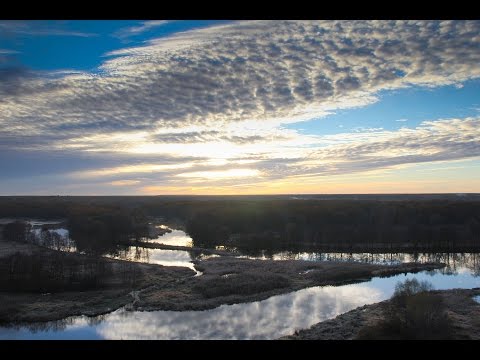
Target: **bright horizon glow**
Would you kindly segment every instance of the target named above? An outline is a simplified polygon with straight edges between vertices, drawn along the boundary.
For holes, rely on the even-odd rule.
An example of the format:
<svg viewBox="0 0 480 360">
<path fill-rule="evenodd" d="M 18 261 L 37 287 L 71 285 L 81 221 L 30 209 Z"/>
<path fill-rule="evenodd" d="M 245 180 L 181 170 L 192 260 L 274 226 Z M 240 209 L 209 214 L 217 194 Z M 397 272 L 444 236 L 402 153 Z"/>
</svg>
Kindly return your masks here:
<svg viewBox="0 0 480 360">
<path fill-rule="evenodd" d="M 0 21 L 0 30 L 9 35 L 0 37 L 0 195 L 154 195 L 171 194 L 222 195 L 297 194 L 480 193 L 480 21 L 169 21 L 160 19 L 152 21 Z"/>
<path fill-rule="evenodd" d="M 197 178 L 210 180 L 211 179 L 222 179 L 235 178 L 240 177 L 238 178 L 247 177 L 260 176 L 259 170 L 244 168 L 242 169 L 234 169 L 215 171 L 206 171 L 192 172 L 177 174 L 176 177 L 193 178 Z"/>
</svg>

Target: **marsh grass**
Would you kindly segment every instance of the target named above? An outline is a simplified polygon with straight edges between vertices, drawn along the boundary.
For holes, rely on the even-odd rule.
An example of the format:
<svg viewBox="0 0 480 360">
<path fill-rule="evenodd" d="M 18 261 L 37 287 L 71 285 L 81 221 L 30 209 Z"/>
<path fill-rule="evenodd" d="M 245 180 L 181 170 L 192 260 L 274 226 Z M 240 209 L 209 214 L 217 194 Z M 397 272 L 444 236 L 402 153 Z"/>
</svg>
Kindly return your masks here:
<svg viewBox="0 0 480 360">
<path fill-rule="evenodd" d="M 205 279 L 201 281 L 194 286 L 194 289 L 207 298 L 211 298 L 216 297 L 232 295 L 245 295 L 259 293 L 279 288 L 284 288 L 290 285 L 288 278 L 279 274 L 265 273 L 243 273 L 241 274 L 237 274 L 227 277 L 217 277 L 209 279 Z"/>
</svg>

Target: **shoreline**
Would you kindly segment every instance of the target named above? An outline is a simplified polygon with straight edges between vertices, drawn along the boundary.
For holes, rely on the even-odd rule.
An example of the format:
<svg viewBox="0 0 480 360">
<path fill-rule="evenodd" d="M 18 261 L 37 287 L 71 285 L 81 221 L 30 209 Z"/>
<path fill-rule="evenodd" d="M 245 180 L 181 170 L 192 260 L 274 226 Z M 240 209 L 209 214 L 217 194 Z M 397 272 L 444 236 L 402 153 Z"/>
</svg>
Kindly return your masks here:
<svg viewBox="0 0 480 360">
<path fill-rule="evenodd" d="M 389 276 L 401 273 L 438 269 L 446 265 L 438 263 L 388 265 L 336 262 L 314 262 L 298 260 L 259 260 L 221 256 L 202 260 L 194 260 L 195 268 L 204 274 L 196 277 L 193 270 L 183 267 L 174 267 L 104 258 L 98 260 L 111 265 L 112 271 L 106 280 L 107 284 L 104 288 L 84 291 L 66 291 L 46 294 L 27 292 L 0 292 L 0 302 L 5 305 L 0 310 L 0 322 L 1 326 L 61 320 L 67 317 L 85 315 L 91 317 L 109 313 L 131 303 L 131 310 L 144 311 L 169 310 L 179 311 L 212 309 L 224 304 L 244 303 L 263 300 L 275 295 L 287 293 L 314 286 L 338 285 L 366 281 L 375 276 Z M 86 256 L 78 253 L 65 253 L 25 243 L 20 244 L 7 242 L 3 240 L 0 244 L 0 261 L 15 252 L 39 255 L 46 261 L 55 253 L 67 259 L 86 258 Z M 122 282 L 122 276 L 133 274 L 136 282 L 132 284 Z M 133 304 L 132 291 L 137 291 L 138 299 Z"/>
<path fill-rule="evenodd" d="M 373 325 L 384 319 L 384 312 L 392 301 L 389 299 L 384 301 L 356 308 L 329 320 L 323 321 L 313 325 L 307 329 L 298 330 L 293 334 L 279 338 L 279 340 L 355 340 L 362 329 L 367 326 Z M 480 295 L 480 288 L 467 289 L 434 290 L 427 292 L 429 293 L 441 296 L 446 308 L 447 313 L 453 324 L 454 332 L 454 339 L 459 340 L 480 340 L 480 303 L 473 300 L 473 296 Z"/>
</svg>

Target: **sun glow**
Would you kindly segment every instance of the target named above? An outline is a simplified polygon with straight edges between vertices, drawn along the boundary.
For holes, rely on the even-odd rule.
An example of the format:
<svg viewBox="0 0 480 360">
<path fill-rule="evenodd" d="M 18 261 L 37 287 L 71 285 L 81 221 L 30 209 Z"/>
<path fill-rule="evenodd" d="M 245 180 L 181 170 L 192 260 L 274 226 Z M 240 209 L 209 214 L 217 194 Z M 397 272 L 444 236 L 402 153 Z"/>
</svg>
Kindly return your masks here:
<svg viewBox="0 0 480 360">
<path fill-rule="evenodd" d="M 260 176 L 261 172 L 255 169 L 242 168 L 237 169 L 233 169 L 213 171 L 203 171 L 183 173 L 176 175 L 178 177 L 188 178 L 192 178 L 211 179 L 211 180 L 220 179 L 239 178 Z"/>
<path fill-rule="evenodd" d="M 145 164 L 122 166 L 118 167 L 106 168 L 96 170 L 82 171 L 72 173 L 72 176 L 79 178 L 95 178 L 101 176 L 105 176 L 121 174 L 138 173 L 144 173 L 157 172 L 168 171 L 178 169 L 183 169 L 192 167 L 195 163 L 179 163 L 175 164 Z"/>
</svg>

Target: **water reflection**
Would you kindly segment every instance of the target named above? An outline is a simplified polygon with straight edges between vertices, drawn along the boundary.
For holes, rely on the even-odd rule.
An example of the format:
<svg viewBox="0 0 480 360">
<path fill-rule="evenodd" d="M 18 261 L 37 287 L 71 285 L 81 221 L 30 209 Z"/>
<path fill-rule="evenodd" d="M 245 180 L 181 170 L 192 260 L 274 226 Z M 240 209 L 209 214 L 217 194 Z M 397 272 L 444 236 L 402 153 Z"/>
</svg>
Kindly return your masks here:
<svg viewBox="0 0 480 360">
<path fill-rule="evenodd" d="M 373 253 L 312 252 L 300 251 L 286 251 L 243 249 L 221 246 L 216 247 L 222 250 L 242 252 L 242 257 L 257 259 L 321 261 L 346 261 L 388 265 L 409 262 L 423 263 L 428 262 L 441 262 L 448 265 L 440 271 L 446 274 L 454 274 L 469 271 L 480 277 L 480 253 Z M 76 251 L 75 242 L 70 238 L 68 230 L 64 228 L 60 228 L 62 220 L 56 220 L 48 221 L 32 219 L 23 219 L 32 225 L 31 241 L 40 245 L 63 251 Z M 192 268 L 191 260 L 199 258 L 197 254 L 181 251 L 175 253 L 165 250 L 132 248 L 125 252 L 113 256 L 123 256 L 124 260 L 148 262 L 169 266 L 184 266 Z M 193 247 L 193 239 L 182 230 L 170 228 L 160 223 L 157 227 L 163 230 L 167 229 L 172 231 L 147 241 L 168 245 Z M 14 221 L 19 219 L 0 218 L 0 224 Z M 104 249 L 103 253 L 110 251 L 115 252 L 117 251 L 116 246 Z"/>
<path fill-rule="evenodd" d="M 97 330 L 100 338 L 117 339 L 233 339 L 268 339 L 275 338 L 291 333 L 293 329 L 299 329 L 308 327 L 319 321 L 332 317 L 366 303 L 375 302 L 381 298 L 381 293 L 364 287 L 327 287 L 323 288 L 312 288 L 285 295 L 272 297 L 264 301 L 247 304 L 225 305 L 209 311 L 167 312 L 155 312 L 151 314 L 143 312 L 128 313 L 121 311 L 111 316 L 108 323 L 102 323 Z"/>
<path fill-rule="evenodd" d="M 31 225 L 32 227 L 46 225 L 57 225 L 63 222 L 65 220 L 60 219 L 56 220 L 44 220 L 25 218 L 0 218 L 0 225 L 4 225 L 17 221 L 22 221 L 27 223 Z"/>
<path fill-rule="evenodd" d="M 463 288 L 479 287 L 479 280 L 470 273 L 454 275 L 446 275 L 436 271 L 415 274 L 399 275 L 387 278 L 375 278 L 368 282 L 335 287 L 314 287 L 272 297 L 262 301 L 242 304 L 224 305 L 211 310 L 178 312 L 174 311 L 130 312 L 121 309 L 93 320 L 84 316 L 66 319 L 59 325 L 55 322 L 47 323 L 34 329 L 22 328 L 0 328 L 0 339 L 273 339 L 290 334 L 299 329 L 307 328 L 315 323 L 329 319 L 362 305 L 378 302 L 388 298 L 393 294 L 395 284 L 408 278 L 430 281 L 436 289 Z"/>
<path fill-rule="evenodd" d="M 43 246 L 56 250 L 61 251 L 72 252 L 76 252 L 77 250 L 75 243 L 70 237 L 68 229 L 62 228 L 55 228 L 51 229 L 44 226 L 46 224 L 43 224 L 42 227 L 34 226 L 30 232 L 29 240 L 33 243 L 38 245 Z"/>
<path fill-rule="evenodd" d="M 176 266 L 187 267 L 197 272 L 192 262 L 192 257 L 189 252 L 181 250 L 173 250 L 153 249 L 141 247 L 130 246 L 117 249 L 116 254 L 107 254 L 106 257 L 123 260 L 155 264 L 166 266 Z"/>
<path fill-rule="evenodd" d="M 475 275 L 480 276 L 480 253 L 341 253 L 327 252 L 323 253 L 317 252 L 298 252 L 288 251 L 276 252 L 263 251 L 254 255 L 250 254 L 240 256 L 242 257 L 265 260 L 295 260 L 318 261 L 334 261 L 357 262 L 386 265 L 391 265 L 409 262 L 421 263 L 432 262 L 438 262 L 445 263 L 447 266 L 440 271 L 446 274 L 455 274 L 467 271 L 471 272 Z"/>
<path fill-rule="evenodd" d="M 171 231 L 154 239 L 150 239 L 147 241 L 151 242 L 168 245 L 177 246 L 181 246 L 192 247 L 193 245 L 192 238 L 185 233 L 184 231 L 175 229 L 170 229 Z M 164 225 L 159 225 L 164 227 Z"/>
</svg>

